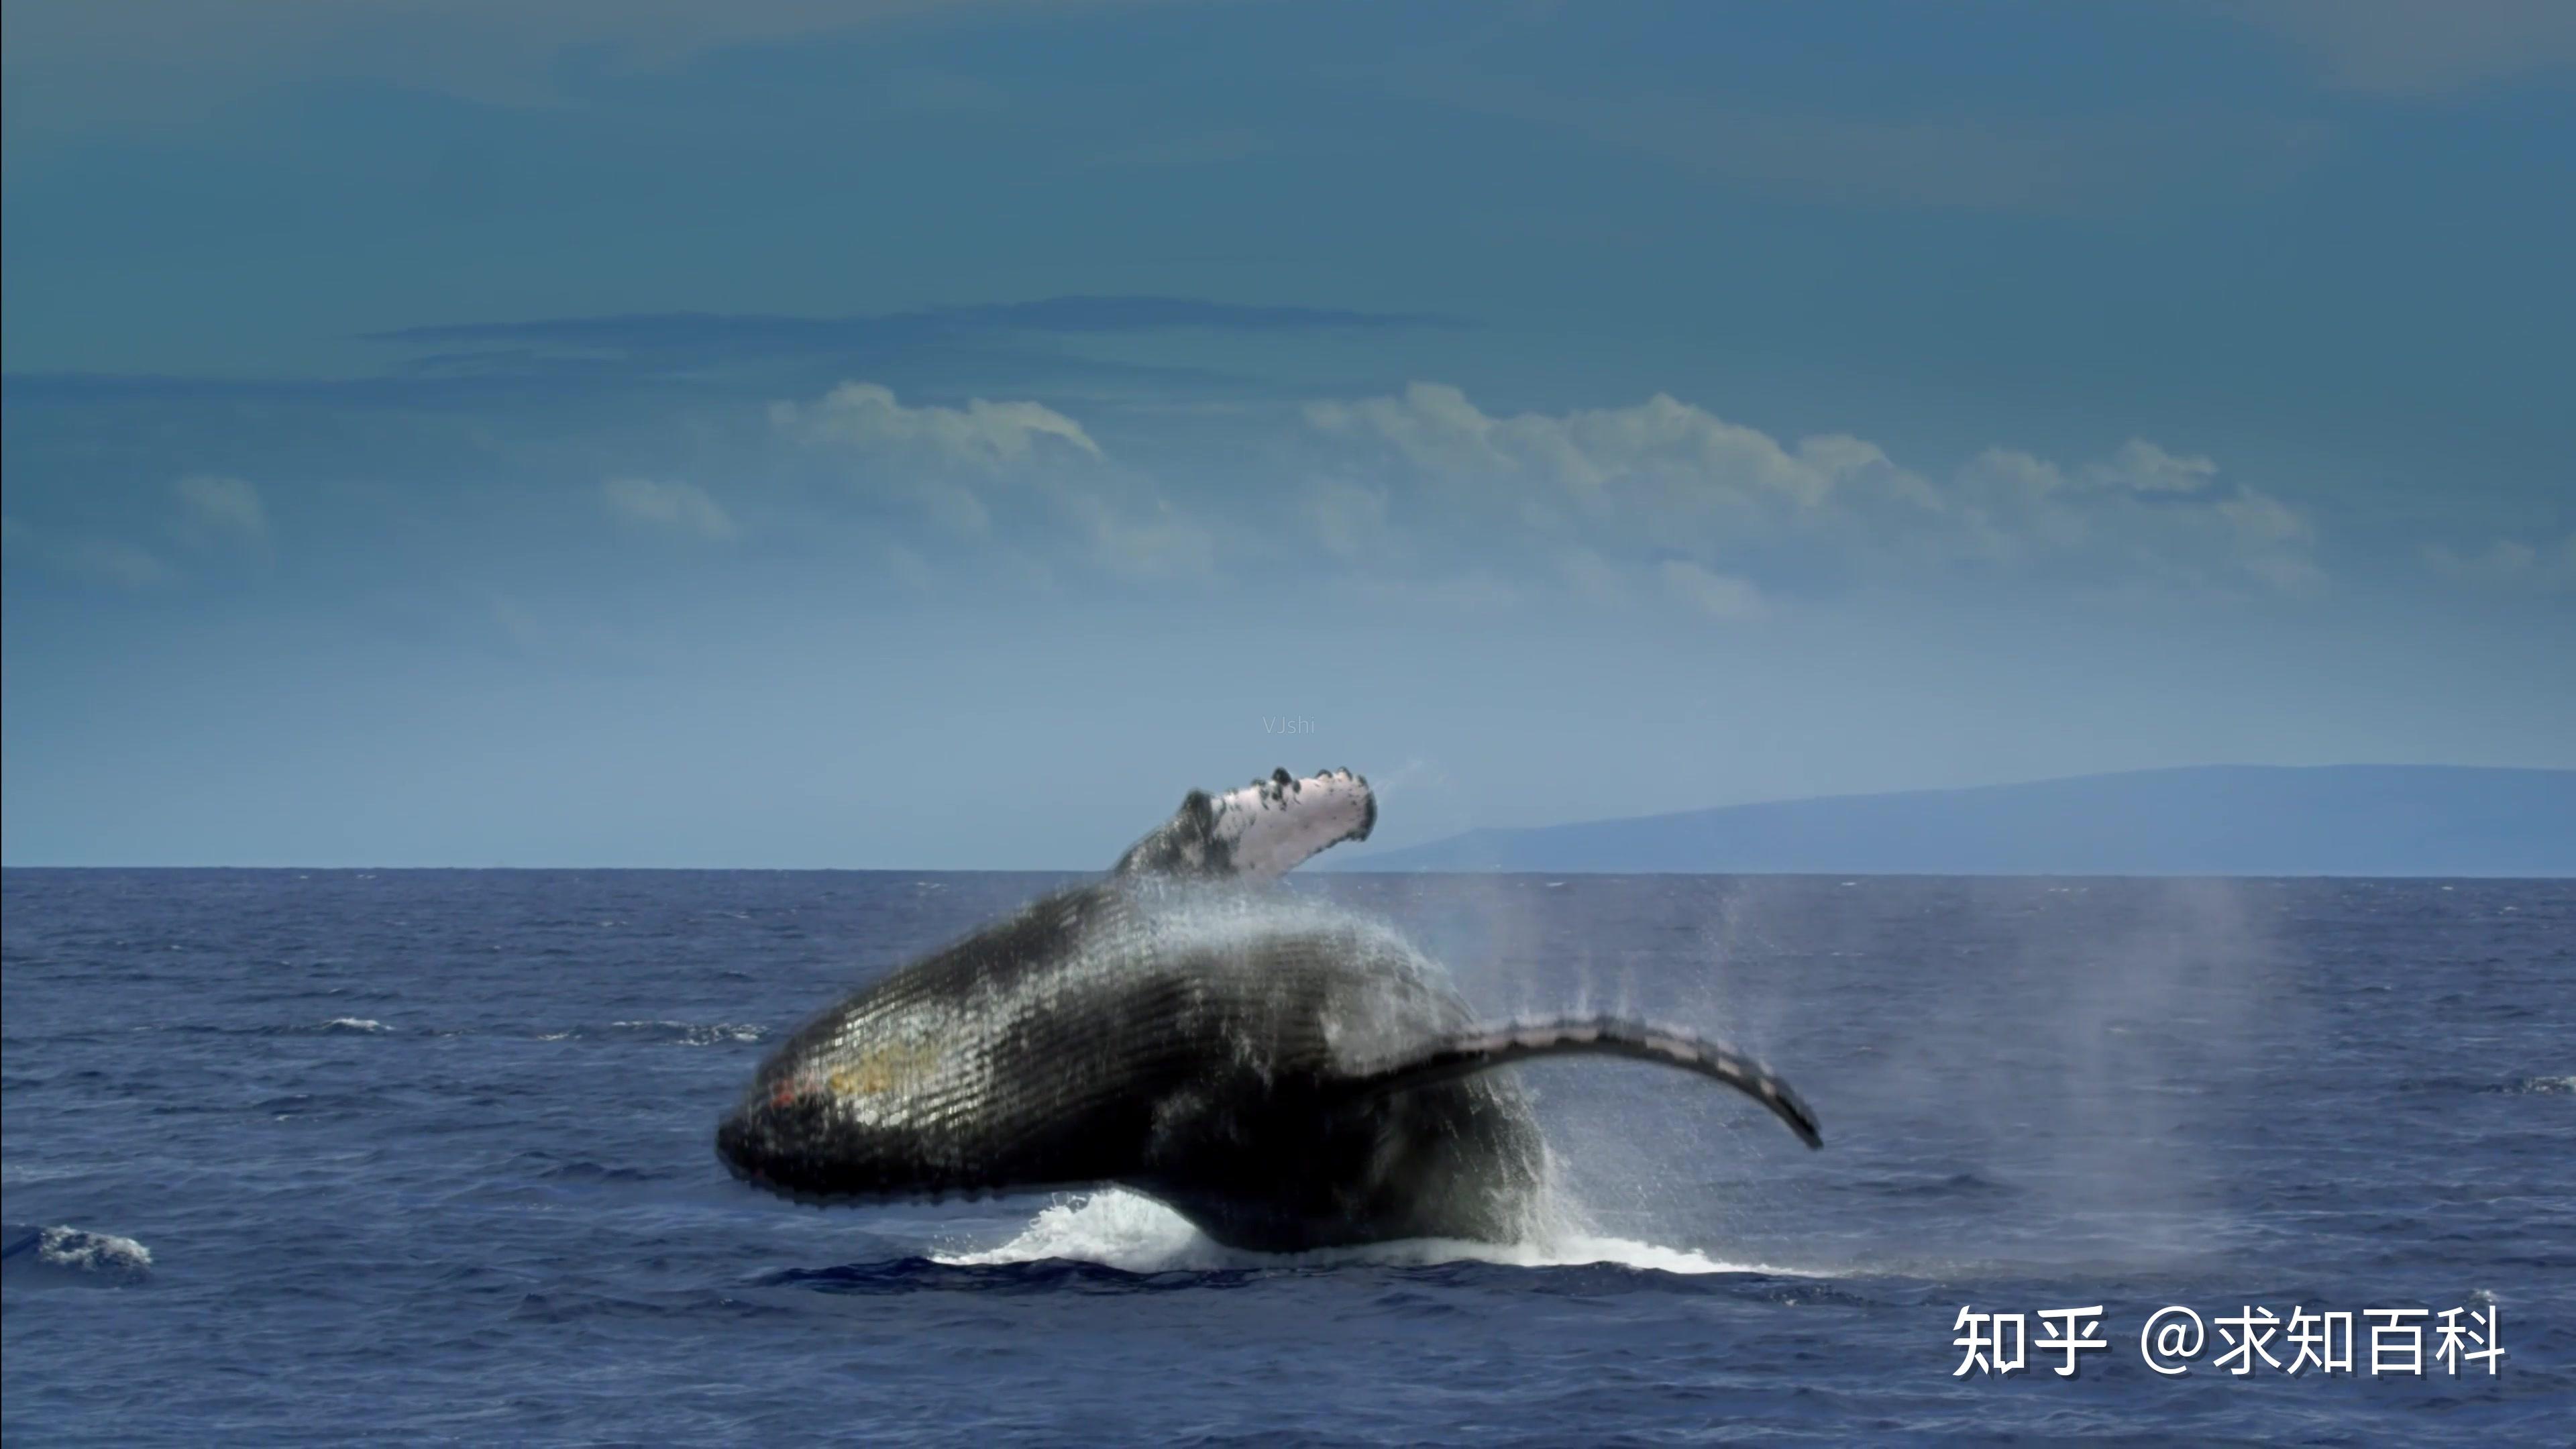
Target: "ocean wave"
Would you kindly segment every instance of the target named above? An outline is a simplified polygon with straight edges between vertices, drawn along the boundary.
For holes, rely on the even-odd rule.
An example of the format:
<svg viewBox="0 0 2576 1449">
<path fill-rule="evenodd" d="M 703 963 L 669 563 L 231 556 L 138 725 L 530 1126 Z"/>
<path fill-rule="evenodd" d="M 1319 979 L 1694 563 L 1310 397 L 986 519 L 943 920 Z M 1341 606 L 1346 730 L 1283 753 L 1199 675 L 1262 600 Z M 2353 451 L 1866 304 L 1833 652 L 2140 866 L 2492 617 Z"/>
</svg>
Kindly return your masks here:
<svg viewBox="0 0 2576 1449">
<path fill-rule="evenodd" d="M 2486 1086 L 2480 1090 L 2492 1093 L 2515 1094 L 2576 1094 L 2576 1076 L 2538 1076 L 2518 1079 L 2508 1083 Z"/>
<path fill-rule="evenodd" d="M 183 1035 L 289 1037 L 392 1034 L 397 1029 L 375 1019 L 344 1016 L 318 1022 L 302 1022 L 287 1024 L 216 1024 L 193 1022 L 140 1026 L 133 1030 L 167 1032 Z"/>
<path fill-rule="evenodd" d="M 532 1039 L 541 1042 L 604 1040 L 637 1041 L 695 1047 L 759 1042 L 771 1034 L 768 1028 L 755 1024 L 732 1022 L 696 1023 L 669 1019 L 612 1021 L 605 1026 L 571 1027 L 536 1034 Z"/>
<path fill-rule="evenodd" d="M 91 1276 L 104 1281 L 132 1281 L 148 1276 L 154 1260 L 151 1251 L 137 1240 L 63 1225 L 23 1228 L 8 1227 L 5 1246 L 0 1246 L 0 1258 L 14 1268 L 22 1265 L 62 1273 Z"/>
<path fill-rule="evenodd" d="M 1767 1265 L 1723 1261 L 1694 1250 L 1596 1234 L 1570 1224 L 1541 1230 L 1524 1241 L 1506 1244 L 1446 1239 L 1418 1239 L 1290 1254 L 1266 1254 L 1230 1248 L 1211 1239 L 1170 1208 L 1143 1195 L 1113 1188 L 1053 1202 L 1006 1244 L 991 1249 L 932 1253 L 931 1262 L 953 1267 L 1001 1266 L 1059 1260 L 1097 1265 L 1135 1274 L 1358 1265 L 1415 1267 L 1462 1262 L 1533 1268 L 1607 1265 L 1683 1275 L 1796 1272 Z"/>
<path fill-rule="evenodd" d="M 762 1040 L 769 1032 L 757 1024 L 725 1022 L 703 1024 L 669 1020 L 611 1022 L 610 1030 L 622 1036 L 687 1046 L 704 1046 L 728 1043 L 750 1043 Z"/>
<path fill-rule="evenodd" d="M 18 1162 L 0 1163 L 0 1184 L 15 1185 L 82 1176 L 97 1169 L 94 1165 L 76 1162 L 39 1165 L 29 1165 Z"/>
</svg>

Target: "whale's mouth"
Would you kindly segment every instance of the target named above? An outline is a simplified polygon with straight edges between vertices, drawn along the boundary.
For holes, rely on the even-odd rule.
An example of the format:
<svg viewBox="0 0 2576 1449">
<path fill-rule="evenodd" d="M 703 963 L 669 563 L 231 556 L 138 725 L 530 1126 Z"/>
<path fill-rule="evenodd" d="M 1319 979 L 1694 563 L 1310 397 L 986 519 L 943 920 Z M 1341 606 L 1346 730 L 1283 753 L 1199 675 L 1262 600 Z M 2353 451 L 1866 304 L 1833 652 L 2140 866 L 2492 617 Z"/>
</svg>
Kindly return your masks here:
<svg viewBox="0 0 2576 1449">
<path fill-rule="evenodd" d="M 872 1194 L 851 1189 L 866 1179 L 854 1174 L 845 1154 L 826 1154 L 821 1147 L 829 1126 L 824 1103 L 781 1091 L 772 1096 L 757 1096 L 720 1122 L 715 1137 L 716 1152 L 735 1179 L 777 1195 L 817 1206 L 868 1201 Z"/>
<path fill-rule="evenodd" d="M 719 1124 L 715 1139 L 716 1153 L 737 1180 L 761 1186 L 767 1186 L 768 1179 L 761 1159 L 755 1150 L 755 1135 L 742 1112 L 727 1117 Z"/>
<path fill-rule="evenodd" d="M 917 1145 L 858 1133 L 832 1111 L 829 1095 L 773 1091 L 758 1094 L 720 1122 L 714 1137 L 715 1152 L 736 1180 L 799 1204 L 822 1207 L 860 1206 L 982 1198 L 997 1190 L 992 1182 L 928 1165 Z"/>
</svg>

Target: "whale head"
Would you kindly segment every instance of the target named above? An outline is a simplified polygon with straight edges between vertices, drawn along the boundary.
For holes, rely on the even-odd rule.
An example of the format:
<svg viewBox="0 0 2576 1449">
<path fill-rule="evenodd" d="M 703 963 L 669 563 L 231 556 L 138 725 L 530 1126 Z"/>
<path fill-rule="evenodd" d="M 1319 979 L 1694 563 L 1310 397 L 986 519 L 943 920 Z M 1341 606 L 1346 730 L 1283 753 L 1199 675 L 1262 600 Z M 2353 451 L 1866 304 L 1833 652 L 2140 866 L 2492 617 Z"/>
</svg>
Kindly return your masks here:
<svg viewBox="0 0 2576 1449">
<path fill-rule="evenodd" d="M 1026 1012 L 997 1009 L 994 979 L 969 972 L 956 978 L 901 972 L 836 1007 L 794 1034 L 769 1057 L 715 1134 L 715 1149 L 736 1178 L 781 1195 L 814 1204 L 973 1196 L 1021 1185 L 1105 1180 L 1132 1158 L 1151 1104 L 1145 1096 L 1111 1086 L 1120 1052 L 1100 1050 L 1111 1016 L 1029 1004 Z"/>
<path fill-rule="evenodd" d="M 853 1002 L 806 1027 L 770 1057 L 716 1135 L 717 1152 L 738 1178 L 792 1198 L 819 1202 L 934 1195 L 973 1188 L 993 1150 L 985 1118 L 964 1109 L 988 1094 L 989 1054 L 975 1050 L 950 1013 L 920 1001 Z"/>
</svg>

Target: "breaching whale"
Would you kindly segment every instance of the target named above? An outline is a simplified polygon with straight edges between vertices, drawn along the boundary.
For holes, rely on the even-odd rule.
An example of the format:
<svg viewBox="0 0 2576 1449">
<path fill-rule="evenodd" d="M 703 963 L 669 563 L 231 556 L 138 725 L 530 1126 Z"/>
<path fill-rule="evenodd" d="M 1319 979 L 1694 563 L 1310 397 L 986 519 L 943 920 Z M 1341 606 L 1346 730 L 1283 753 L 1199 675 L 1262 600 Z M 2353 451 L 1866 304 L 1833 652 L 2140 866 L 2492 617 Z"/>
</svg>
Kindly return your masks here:
<svg viewBox="0 0 2576 1449">
<path fill-rule="evenodd" d="M 768 1058 L 715 1140 L 735 1176 L 795 1200 L 827 1204 L 1123 1185 L 1167 1204 L 1221 1244 L 1277 1252 L 1425 1236 L 1511 1242 L 1529 1232 L 1545 1169 L 1543 1141 L 1525 1096 L 1497 1067 L 1538 1057 L 1592 1052 L 1660 1063 L 1706 1075 L 1758 1099 L 1812 1148 L 1821 1142 L 1813 1115 L 1768 1068 L 1717 1043 L 1635 1022 L 1601 1017 L 1480 1026 L 1444 975 L 1385 927 L 1258 887 L 1320 850 L 1370 833 L 1377 809 L 1366 780 L 1343 769 L 1295 779 L 1285 772 L 1217 797 L 1193 790 L 1172 819 L 1132 847 L 1103 880 L 1059 891 L 866 987 L 804 1026 Z"/>
</svg>

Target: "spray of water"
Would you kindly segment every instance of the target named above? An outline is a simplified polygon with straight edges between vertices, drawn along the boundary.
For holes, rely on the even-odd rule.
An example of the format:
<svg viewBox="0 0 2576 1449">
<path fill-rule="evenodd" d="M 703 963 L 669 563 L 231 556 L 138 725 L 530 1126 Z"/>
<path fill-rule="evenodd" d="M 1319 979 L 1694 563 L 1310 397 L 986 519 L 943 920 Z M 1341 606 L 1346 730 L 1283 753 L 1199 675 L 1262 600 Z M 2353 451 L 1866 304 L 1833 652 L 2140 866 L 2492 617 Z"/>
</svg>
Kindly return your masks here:
<svg viewBox="0 0 2576 1449">
<path fill-rule="evenodd" d="M 1690 878 L 1455 878 L 1369 887 L 1390 899 L 1479 1006 L 1521 1015 L 1582 1008 L 1666 1021 L 1726 1040 L 1777 1065 L 1818 1106 L 1829 1150 L 1810 1159 L 1769 1137 L 1770 1124 L 1724 1096 L 1673 1089 L 1646 1068 L 1539 1064 L 1522 1070 L 1565 1174 L 1561 1195 L 1599 1235 L 1698 1246 L 1725 1260 L 1791 1261 L 1809 1269 L 1937 1274 L 1958 1266 L 2110 1264 L 2143 1268 L 2227 1251 L 2243 1231 L 2244 1161 L 2221 1150 L 2213 1122 L 2253 1101 L 2266 1057 L 2310 1040 L 2281 939 L 2282 885 L 2254 880 Z"/>
<path fill-rule="evenodd" d="M 1579 1213 L 1570 1213 L 1518 1242 L 1506 1244 L 1427 1239 L 1281 1255 L 1234 1250 L 1207 1238 L 1177 1213 L 1146 1197 L 1119 1188 L 1065 1198 L 1048 1206 L 1010 1240 L 995 1247 L 934 1253 L 936 1261 L 961 1266 L 1004 1265 L 1057 1259 L 1096 1263 L 1135 1273 L 1352 1265 L 1415 1266 L 1476 1261 L 1522 1268 L 1605 1264 L 1681 1274 L 1791 1271 L 1760 1264 L 1730 1262 L 1696 1251 L 1583 1231 Z"/>
<path fill-rule="evenodd" d="M 1603 1063 L 1534 1064 L 1517 1070 L 1549 1136 L 1551 1185 L 1521 1242 L 1417 1242 L 1305 1255 L 1293 1262 L 1616 1264 L 1674 1272 L 1943 1273 L 1960 1266 L 2045 1268 L 2079 1261 L 2142 1267 L 2208 1254 L 2230 1234 L 2238 1185 L 2202 1127 L 2211 1113 L 2232 1109 L 2261 1053 L 2299 1039 L 2294 992 L 2284 991 L 2269 885 L 2220 881 L 1840 880 L 1777 878 L 1438 878 L 1344 877 L 1285 899 L 1237 900 L 1174 929 L 1234 932 L 1272 913 L 1330 917 L 1376 933 L 1391 914 L 1426 958 L 1444 961 L 1481 1018 L 1600 1012 L 1665 1021 L 1728 1040 L 1779 1065 L 1824 1115 L 1829 1150 L 1811 1158 L 1732 1094 L 1699 1092 L 1648 1067 Z M 1167 1208 L 1130 1192 L 1058 1200 L 1002 1242 L 961 1247 L 945 1261 L 990 1264 L 1060 1256 L 1149 1272 L 1283 1262 L 1213 1244 Z"/>
</svg>

